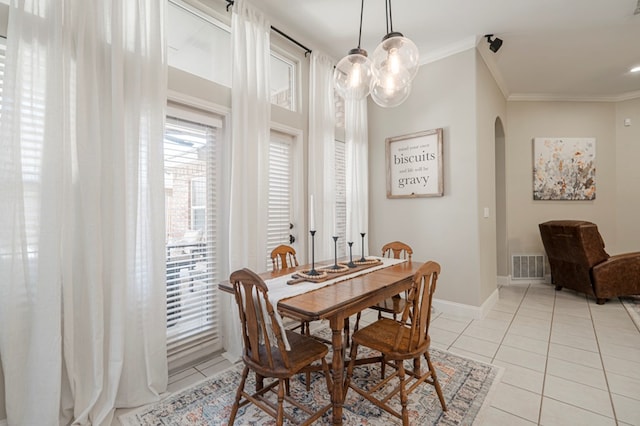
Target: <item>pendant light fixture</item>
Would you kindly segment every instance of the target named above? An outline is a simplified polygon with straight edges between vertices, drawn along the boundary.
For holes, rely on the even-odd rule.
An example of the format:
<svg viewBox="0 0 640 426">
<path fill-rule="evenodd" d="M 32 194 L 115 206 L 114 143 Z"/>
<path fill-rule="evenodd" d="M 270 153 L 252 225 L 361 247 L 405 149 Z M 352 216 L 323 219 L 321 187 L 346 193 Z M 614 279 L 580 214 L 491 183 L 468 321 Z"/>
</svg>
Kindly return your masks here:
<svg viewBox="0 0 640 426">
<path fill-rule="evenodd" d="M 334 70 L 334 75 L 335 87 L 339 94 L 345 99 L 356 100 L 364 99 L 369 94 L 373 77 L 371 60 L 369 59 L 366 51 L 360 47 L 361 41 L 363 10 L 364 0 L 362 0 L 361 5 L 360 25 L 358 43 L 358 47 L 350 50 L 346 56 L 338 62 Z"/>
<path fill-rule="evenodd" d="M 381 43 L 377 46 L 372 56 L 373 76 L 371 91 L 372 99 L 379 105 L 383 107 L 393 107 L 399 105 L 408 98 L 411 88 L 411 82 L 417 73 L 419 62 L 419 53 L 415 44 L 401 33 L 393 30 L 391 6 L 391 0 L 385 0 L 385 6 L 387 33 L 383 38 Z"/>
</svg>

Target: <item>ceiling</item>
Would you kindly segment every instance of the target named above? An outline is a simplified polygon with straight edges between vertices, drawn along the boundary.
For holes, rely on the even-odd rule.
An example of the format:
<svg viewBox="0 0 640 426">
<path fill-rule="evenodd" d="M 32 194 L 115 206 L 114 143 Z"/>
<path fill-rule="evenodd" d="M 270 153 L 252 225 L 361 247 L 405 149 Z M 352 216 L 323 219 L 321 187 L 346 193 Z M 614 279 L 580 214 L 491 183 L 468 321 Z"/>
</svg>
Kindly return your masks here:
<svg viewBox="0 0 640 426">
<path fill-rule="evenodd" d="M 628 71 L 634 66 L 640 66 L 640 14 L 634 16 L 639 0 L 396 0 L 392 4 L 393 30 L 401 32 L 416 43 L 421 54 L 421 63 L 427 63 L 473 47 L 477 45 L 502 91 L 508 99 L 602 100 L 611 101 L 640 97 L 640 74 Z M 338 60 L 357 45 L 361 0 L 253 0 L 252 4 L 264 11 L 273 25 L 311 48 L 322 51 Z M 381 0 L 365 0 L 361 46 L 371 54 L 385 33 L 385 2 Z M 505 41 L 497 53 L 491 52 L 483 35 L 492 33 Z"/>
</svg>

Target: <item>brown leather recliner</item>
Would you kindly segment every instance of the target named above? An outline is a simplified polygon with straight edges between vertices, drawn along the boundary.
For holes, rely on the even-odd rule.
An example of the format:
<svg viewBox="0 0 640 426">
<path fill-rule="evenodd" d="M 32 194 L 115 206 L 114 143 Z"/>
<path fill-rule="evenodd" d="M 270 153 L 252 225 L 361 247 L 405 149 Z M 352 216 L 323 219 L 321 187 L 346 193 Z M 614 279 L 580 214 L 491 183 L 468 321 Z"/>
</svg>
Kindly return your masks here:
<svg viewBox="0 0 640 426">
<path fill-rule="evenodd" d="M 640 252 L 636 252 L 610 256 L 604 249 L 605 244 L 595 224 L 587 221 L 569 220 L 555 220 L 539 224 L 542 241 L 550 263 L 552 281 L 556 286 L 556 290 L 560 290 L 565 287 L 594 296 L 598 304 L 604 304 L 607 299 L 619 296 L 640 294 Z"/>
</svg>

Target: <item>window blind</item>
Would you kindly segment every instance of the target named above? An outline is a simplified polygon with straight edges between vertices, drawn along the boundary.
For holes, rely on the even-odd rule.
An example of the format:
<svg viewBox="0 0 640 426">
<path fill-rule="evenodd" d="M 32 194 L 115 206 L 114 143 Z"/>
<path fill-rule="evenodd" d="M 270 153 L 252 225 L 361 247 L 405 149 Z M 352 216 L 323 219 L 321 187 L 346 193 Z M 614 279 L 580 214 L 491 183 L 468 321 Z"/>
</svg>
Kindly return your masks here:
<svg viewBox="0 0 640 426">
<path fill-rule="evenodd" d="M 218 280 L 217 261 L 216 166 L 215 149 L 217 129 L 213 126 L 170 116 L 166 118 L 164 148 L 166 235 L 167 344 L 168 357 L 170 361 L 200 349 L 207 345 L 219 347 L 221 343 L 218 329 L 219 317 L 215 284 Z M 188 118 L 194 118 L 193 113 Z"/>
<path fill-rule="evenodd" d="M 267 246 L 266 268 L 271 271 L 272 265 L 270 257 L 271 251 L 280 244 L 289 244 L 289 239 L 291 218 L 292 188 L 292 148 L 293 138 L 283 133 L 272 131 L 269 149 L 268 196 Z"/>
<path fill-rule="evenodd" d="M 338 257 L 342 257 L 348 255 L 346 235 L 346 221 L 347 217 L 346 204 L 346 174 L 345 151 L 345 142 L 337 140 L 335 142 L 335 181 L 336 229 L 339 238 L 338 251 Z"/>
</svg>

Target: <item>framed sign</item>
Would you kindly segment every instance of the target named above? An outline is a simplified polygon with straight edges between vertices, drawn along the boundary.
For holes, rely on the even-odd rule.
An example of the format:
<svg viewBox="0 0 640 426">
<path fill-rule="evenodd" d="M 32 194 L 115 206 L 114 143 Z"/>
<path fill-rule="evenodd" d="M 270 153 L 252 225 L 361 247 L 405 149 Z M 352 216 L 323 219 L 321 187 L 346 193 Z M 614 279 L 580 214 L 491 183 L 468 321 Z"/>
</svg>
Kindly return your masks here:
<svg viewBox="0 0 640 426">
<path fill-rule="evenodd" d="M 442 149 L 442 128 L 424 131 L 411 134 L 387 138 L 386 143 L 387 178 L 387 198 L 406 198 L 443 196 Z"/>
</svg>

